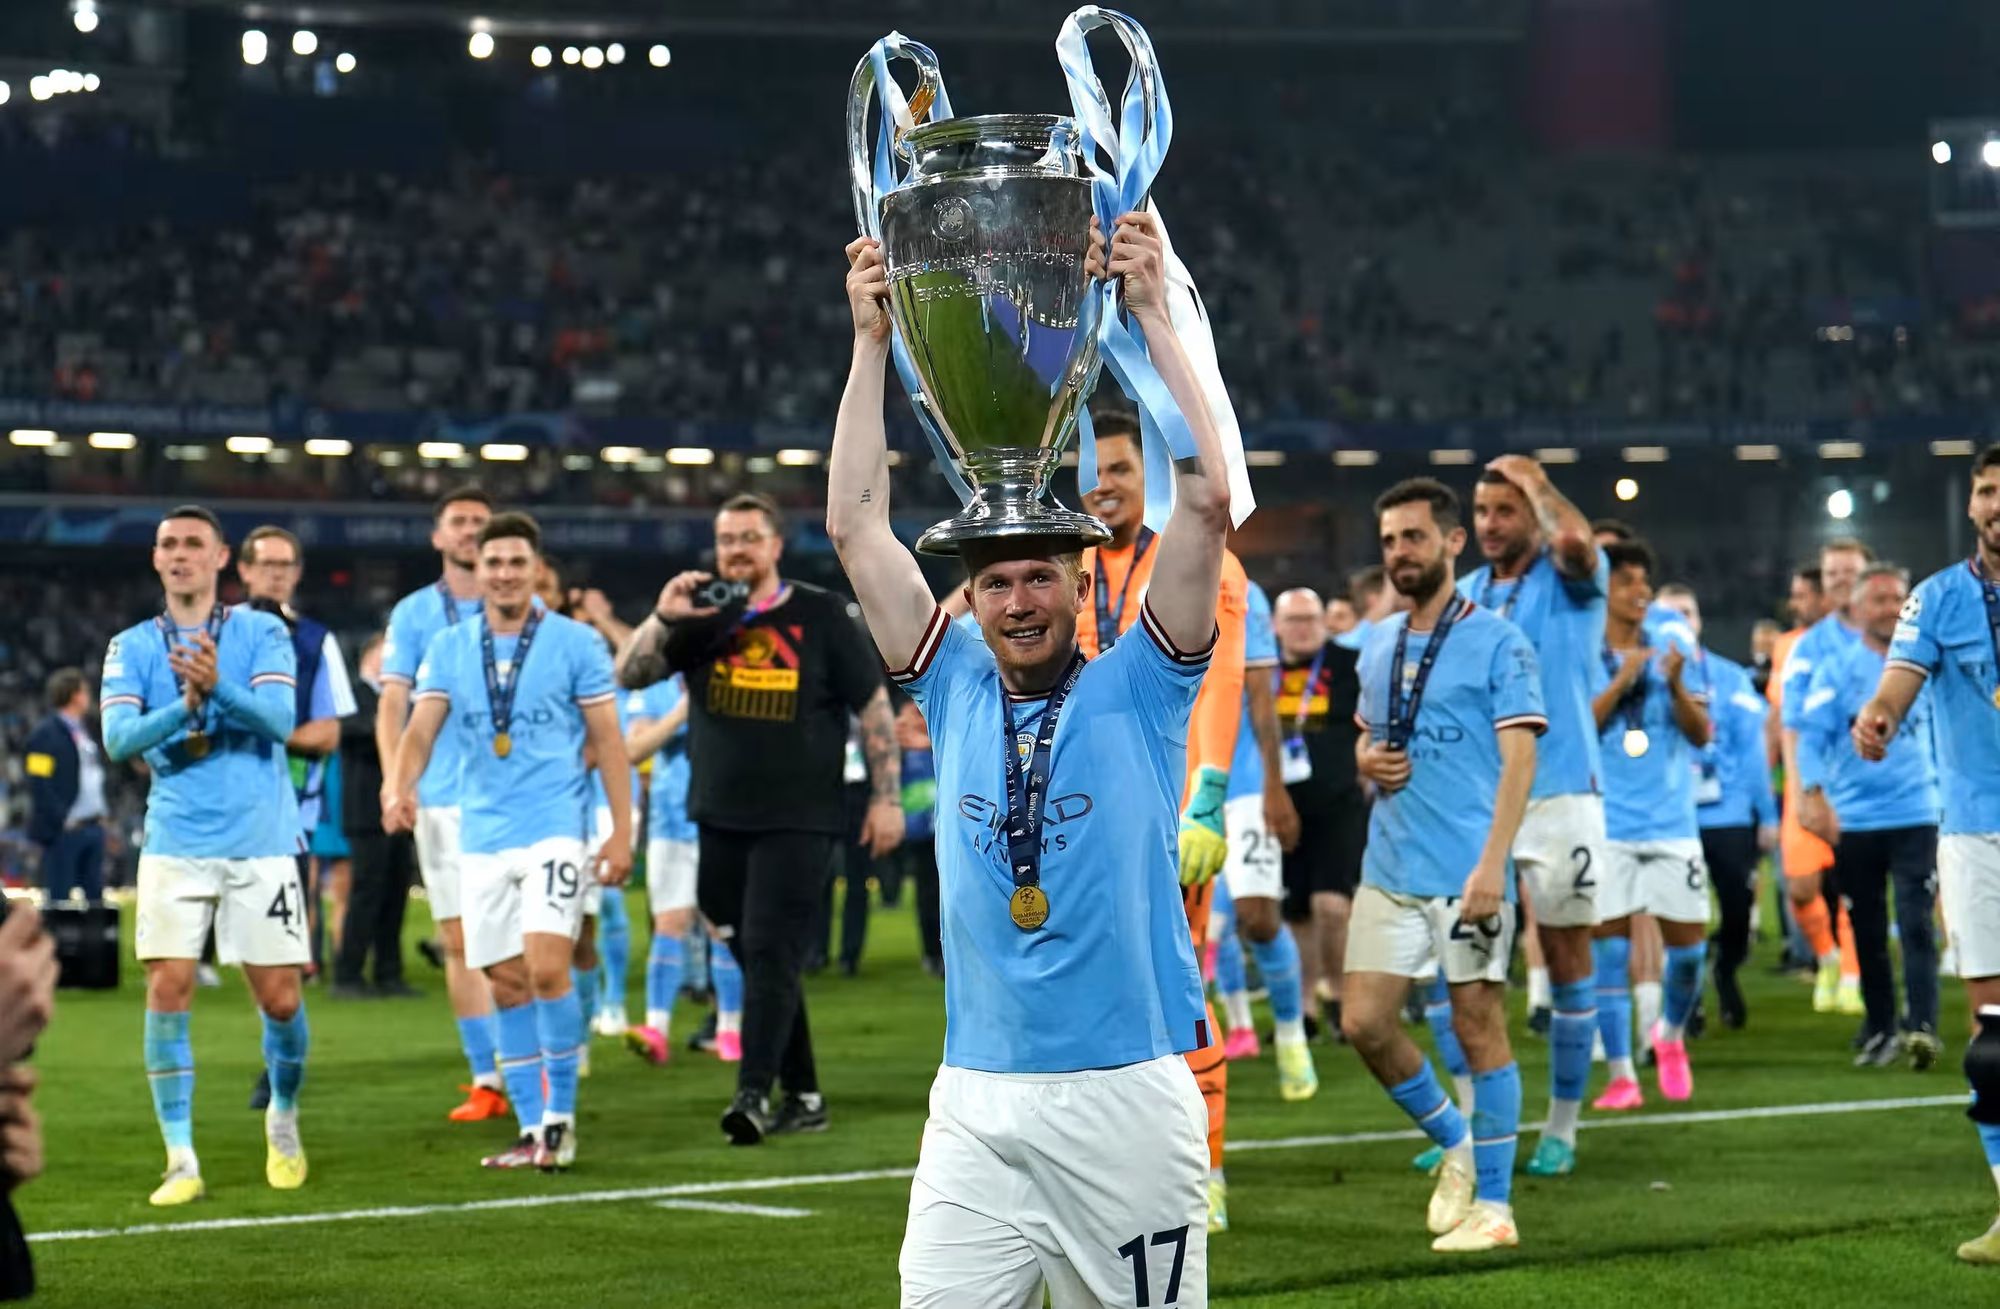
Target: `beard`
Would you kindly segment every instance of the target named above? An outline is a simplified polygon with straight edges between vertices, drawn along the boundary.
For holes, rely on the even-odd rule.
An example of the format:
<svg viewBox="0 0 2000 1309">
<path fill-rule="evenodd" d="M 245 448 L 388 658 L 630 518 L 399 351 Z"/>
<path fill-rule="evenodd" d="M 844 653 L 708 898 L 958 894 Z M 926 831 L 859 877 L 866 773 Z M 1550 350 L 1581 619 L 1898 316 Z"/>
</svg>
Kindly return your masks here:
<svg viewBox="0 0 2000 1309">
<path fill-rule="evenodd" d="M 1445 559 L 1441 558 L 1423 566 L 1416 576 L 1406 582 L 1403 569 L 1391 573 L 1391 581 L 1398 593 L 1421 605 L 1434 597 L 1444 582 L 1447 570 Z"/>
</svg>

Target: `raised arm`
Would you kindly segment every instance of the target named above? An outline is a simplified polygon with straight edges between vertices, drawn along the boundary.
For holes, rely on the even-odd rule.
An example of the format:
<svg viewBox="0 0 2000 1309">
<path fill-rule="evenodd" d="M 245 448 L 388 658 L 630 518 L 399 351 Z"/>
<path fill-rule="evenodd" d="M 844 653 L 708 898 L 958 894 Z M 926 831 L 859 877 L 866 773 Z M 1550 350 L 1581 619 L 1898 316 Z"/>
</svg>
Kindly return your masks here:
<svg viewBox="0 0 2000 1309">
<path fill-rule="evenodd" d="M 1487 467 L 1504 476 L 1521 491 L 1536 515 L 1544 538 L 1549 542 L 1558 572 L 1564 577 L 1573 580 L 1592 577 L 1597 565 L 1597 548 L 1588 518 L 1553 485 L 1544 467 L 1534 458 L 1511 453 L 1493 461 Z"/>
<path fill-rule="evenodd" d="M 1712 722 L 1706 703 L 1686 686 L 1685 672 L 1687 665 L 1686 656 L 1676 647 L 1670 647 L 1663 662 L 1671 695 L 1671 707 L 1676 725 L 1686 739 L 1697 748 L 1705 747 L 1712 740 Z"/>
<path fill-rule="evenodd" d="M 1146 603 L 1166 636 L 1181 651 L 1206 650 L 1216 633 L 1216 606 L 1225 538 L 1230 526 L 1228 476 L 1218 432 L 1190 362 L 1173 327 L 1167 305 L 1168 288 L 1157 221 L 1150 213 L 1136 212 L 1117 218 L 1106 265 L 1100 271 L 1101 240 L 1093 222 L 1090 272 L 1123 278 L 1124 304 L 1144 332 L 1150 358 L 1188 424 L 1197 454 L 1175 463 L 1175 505 L 1160 537 Z"/>
<path fill-rule="evenodd" d="M 845 284 L 855 331 L 850 370 L 838 413 L 829 464 L 827 532 L 859 602 L 870 633 L 885 665 L 898 670 L 910 667 L 937 607 L 913 554 L 894 534 L 890 521 L 890 487 L 883 413 L 885 367 L 890 352 L 889 283 L 880 242 L 861 236 L 845 248 L 850 267 Z"/>
</svg>

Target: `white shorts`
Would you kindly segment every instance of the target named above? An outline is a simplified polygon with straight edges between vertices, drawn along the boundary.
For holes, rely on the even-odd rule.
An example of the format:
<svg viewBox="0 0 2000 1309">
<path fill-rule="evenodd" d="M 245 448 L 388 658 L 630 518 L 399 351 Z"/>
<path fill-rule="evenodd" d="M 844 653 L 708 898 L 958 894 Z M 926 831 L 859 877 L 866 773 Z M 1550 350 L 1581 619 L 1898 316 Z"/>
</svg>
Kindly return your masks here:
<svg viewBox="0 0 2000 1309">
<path fill-rule="evenodd" d="M 1236 900 L 1251 898 L 1284 899 L 1282 850 L 1267 826 L 1262 796 L 1244 796 L 1225 802 L 1225 824 L 1228 849 L 1224 872 L 1231 897 Z"/>
<path fill-rule="evenodd" d="M 1970 979 L 2000 977 L 2000 833 L 1940 835 L 1937 855 L 1940 893 L 1947 934 L 1956 952 L 1959 977 Z"/>
<path fill-rule="evenodd" d="M 1521 896 L 1530 906 L 1538 924 L 1556 928 L 1593 926 L 1597 921 L 1597 887 L 1604 868 L 1606 836 L 1602 797 L 1587 792 L 1530 800 L 1511 851 L 1517 868 Z"/>
<path fill-rule="evenodd" d="M 1606 841 L 1603 873 L 1597 893 L 1597 907 L 1601 922 L 1643 912 L 1665 921 L 1706 924 L 1709 919 L 1708 875 L 1700 838 L 1690 837 L 1638 842 Z"/>
<path fill-rule="evenodd" d="M 217 956 L 221 963 L 260 966 L 305 965 L 310 959 L 304 900 L 295 858 L 283 855 L 241 859 L 187 857 L 142 853 L 137 867 L 138 914 L 135 937 L 137 959 L 200 959 L 211 925 L 215 928 Z"/>
<path fill-rule="evenodd" d="M 456 806 L 419 808 L 414 833 L 420 872 L 432 918 L 437 921 L 461 918 L 461 810 Z"/>
<path fill-rule="evenodd" d="M 1206 1249 L 1207 1114 L 1200 1091 L 1182 1056 L 1171 1055 L 1117 1068 L 1070 1073 L 996 1074 L 942 1066 L 933 1084 L 899 1263 L 904 1309 L 1040 1309 L 1045 1284 L 1056 1309 L 1079 1305 L 1201 1306 L 1207 1304 Z"/>
<path fill-rule="evenodd" d="M 1376 972 L 1413 979 L 1430 976 L 1441 966 L 1447 983 L 1456 985 L 1479 981 L 1505 983 L 1518 924 L 1518 906 L 1504 903 L 1499 914 L 1484 923 L 1470 926 L 1458 918 L 1458 897 L 1417 897 L 1394 893 L 1365 882 L 1357 889 L 1350 917 L 1344 966 L 1348 972 Z"/>
<path fill-rule="evenodd" d="M 698 842 L 656 837 L 649 839 L 647 847 L 647 890 L 650 913 L 655 916 L 678 910 L 692 910 L 697 906 Z"/>
<path fill-rule="evenodd" d="M 521 849 L 491 854 L 464 853 L 462 860 L 465 954 L 467 967 L 484 968 L 524 954 L 524 934 L 539 933 L 565 936 L 574 943 L 580 931 L 585 887 L 593 878 L 582 841 L 572 837 L 552 837 Z"/>
</svg>

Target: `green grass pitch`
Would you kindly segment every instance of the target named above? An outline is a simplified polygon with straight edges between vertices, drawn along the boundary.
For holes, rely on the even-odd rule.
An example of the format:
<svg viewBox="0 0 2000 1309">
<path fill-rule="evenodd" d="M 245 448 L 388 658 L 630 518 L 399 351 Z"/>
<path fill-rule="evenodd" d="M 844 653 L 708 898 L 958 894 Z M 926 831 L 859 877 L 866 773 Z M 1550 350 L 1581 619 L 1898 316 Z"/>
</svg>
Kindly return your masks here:
<svg viewBox="0 0 2000 1309">
<path fill-rule="evenodd" d="M 243 1106 L 259 1064 L 256 1020 L 239 978 L 197 996 L 196 1136 L 210 1197 L 178 1211 L 146 1204 L 163 1162 L 140 1062 L 141 992 L 133 965 L 119 993 L 64 992 L 39 1054 L 49 1170 L 15 1198 L 31 1231 L 107 1233 L 34 1245 L 46 1306 L 525 1306 L 874 1306 L 895 1304 L 906 1179 L 790 1180 L 912 1167 L 942 1036 L 941 986 L 919 971 L 908 905 L 876 914 L 862 976 L 813 978 L 808 988 L 833 1130 L 744 1150 L 726 1146 L 716 1126 L 733 1070 L 682 1049 L 658 1071 L 599 1038 L 581 1095 L 579 1167 L 565 1176 L 482 1173 L 476 1157 L 509 1137 L 510 1125 L 446 1123 L 464 1072 L 437 975 L 416 964 L 423 1000 L 334 1003 L 315 988 L 309 999 L 313 1044 L 301 1114 L 312 1174 L 302 1192 L 274 1193 L 263 1183 L 260 1117 Z M 1422 1219 L 1429 1185 L 1407 1166 L 1417 1145 L 1403 1140 L 1245 1148 L 1229 1158 L 1232 1230 L 1211 1241 L 1211 1302 L 1236 1306 L 1792 1306 L 2000 1306 L 2000 1271 L 1958 1265 L 1952 1249 L 1992 1221 L 1995 1196 L 1971 1126 L 1955 1103 L 1808 1115 L 1802 1107 L 1863 1100 L 1962 1096 L 1963 990 L 1945 988 L 1947 1060 L 1929 1075 L 1847 1066 L 1853 1019 L 1811 1014 L 1805 989 L 1752 965 L 1752 1026 L 1695 1043 L 1695 1111 L 1781 1108 L 1771 1116 L 1648 1125 L 1670 1112 L 1659 1103 L 1582 1136 L 1577 1177 L 1516 1182 L 1520 1251 L 1451 1261 L 1430 1253 Z M 1279 1102 L 1271 1057 L 1233 1066 L 1230 1131 L 1239 1144 L 1398 1131 L 1409 1126 L 1346 1048 L 1317 1047 L 1321 1093 L 1305 1105 Z M 1546 1045 L 1516 1030 L 1531 1121 L 1545 1108 Z M 790 1217 L 658 1207 L 667 1187 L 698 1201 L 807 1211 Z M 119 1235 L 137 1224 L 246 1220 L 243 1226 Z M 414 1211 L 340 1221 L 281 1220 L 382 1207 Z M 638 1007 L 644 936 L 635 940 L 631 1004 Z M 556 1199 L 547 1205 L 452 1207 L 513 1199 Z"/>
</svg>

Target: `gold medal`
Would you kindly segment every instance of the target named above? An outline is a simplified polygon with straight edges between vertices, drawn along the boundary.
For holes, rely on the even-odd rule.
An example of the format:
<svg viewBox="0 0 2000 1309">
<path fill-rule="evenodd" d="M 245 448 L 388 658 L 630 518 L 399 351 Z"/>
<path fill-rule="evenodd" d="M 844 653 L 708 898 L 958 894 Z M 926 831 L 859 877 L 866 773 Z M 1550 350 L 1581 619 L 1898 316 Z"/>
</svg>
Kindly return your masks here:
<svg viewBox="0 0 2000 1309">
<path fill-rule="evenodd" d="M 509 757 L 511 750 L 511 734 L 502 730 L 493 737 L 492 747 L 496 756 L 503 759 Z"/>
<path fill-rule="evenodd" d="M 1650 748 L 1650 740 L 1648 735 L 1643 729 L 1633 728 L 1626 731 L 1623 740 L 1623 748 L 1628 757 L 1636 759 L 1644 756 Z"/>
<path fill-rule="evenodd" d="M 199 729 L 190 731 L 184 742 L 184 752 L 190 759 L 199 760 L 206 758 L 210 753 L 213 741 Z"/>
<path fill-rule="evenodd" d="M 1996 687 L 1992 697 L 1992 703 L 1996 709 L 2000 709 L 2000 687 Z"/>
<path fill-rule="evenodd" d="M 1046 894 L 1036 885 L 1017 887 L 1010 900 L 1010 914 L 1015 925 L 1023 931 L 1033 931 L 1041 927 L 1048 917 L 1049 903 Z"/>
</svg>

